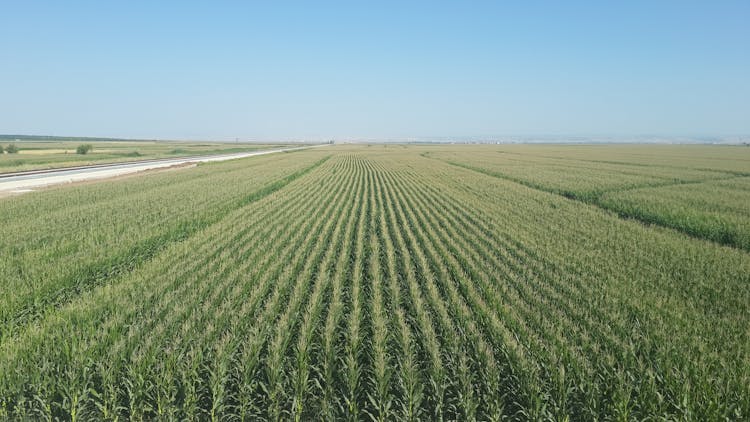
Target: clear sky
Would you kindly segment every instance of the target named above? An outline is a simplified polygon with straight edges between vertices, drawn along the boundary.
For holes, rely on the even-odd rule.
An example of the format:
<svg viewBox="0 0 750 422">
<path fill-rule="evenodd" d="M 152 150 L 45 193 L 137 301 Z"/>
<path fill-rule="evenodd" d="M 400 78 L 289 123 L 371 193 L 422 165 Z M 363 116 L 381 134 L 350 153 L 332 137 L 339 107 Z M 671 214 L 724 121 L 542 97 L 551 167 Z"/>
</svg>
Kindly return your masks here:
<svg viewBox="0 0 750 422">
<path fill-rule="evenodd" d="M 664 136 L 750 135 L 750 1 L 544 1 L 492 2 L 383 1 L 313 2 L 64 1 L 2 0 L 0 10 L 0 133 L 183 139 L 321 139 L 518 135 L 599 136 L 660 135 Z"/>
</svg>

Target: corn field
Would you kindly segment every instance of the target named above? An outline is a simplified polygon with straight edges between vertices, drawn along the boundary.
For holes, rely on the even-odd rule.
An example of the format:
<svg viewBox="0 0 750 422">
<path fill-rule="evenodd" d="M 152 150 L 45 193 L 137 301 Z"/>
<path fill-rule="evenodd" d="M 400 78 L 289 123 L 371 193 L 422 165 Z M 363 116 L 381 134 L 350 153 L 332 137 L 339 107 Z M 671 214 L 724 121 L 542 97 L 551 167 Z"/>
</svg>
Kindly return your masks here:
<svg viewBox="0 0 750 422">
<path fill-rule="evenodd" d="M 186 170 L 53 190 L 0 200 L 0 274 L 3 294 L 0 300 L 0 416 L 10 419 L 57 420 L 433 420 L 747 420 L 750 416 L 750 257 L 748 253 L 750 152 L 659 147 L 655 159 L 646 147 L 600 147 L 588 153 L 572 147 L 430 146 L 333 146 L 206 165 Z M 710 220 L 735 237 L 712 236 Z"/>
</svg>

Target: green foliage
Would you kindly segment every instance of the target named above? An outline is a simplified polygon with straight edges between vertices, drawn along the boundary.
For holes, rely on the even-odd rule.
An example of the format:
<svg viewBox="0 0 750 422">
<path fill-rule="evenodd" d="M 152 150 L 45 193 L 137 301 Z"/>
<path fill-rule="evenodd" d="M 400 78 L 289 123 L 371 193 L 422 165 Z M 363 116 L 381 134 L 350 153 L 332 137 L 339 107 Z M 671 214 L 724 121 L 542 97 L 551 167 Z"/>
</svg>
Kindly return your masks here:
<svg viewBox="0 0 750 422">
<path fill-rule="evenodd" d="M 76 147 L 76 153 L 82 155 L 84 155 L 88 153 L 92 150 L 93 150 L 93 146 L 90 144 L 81 144 Z"/>
<path fill-rule="evenodd" d="M 622 192 L 612 192 L 600 198 L 602 205 L 624 216 L 637 219 L 646 222 L 676 229 L 695 237 L 706 239 L 750 251 L 750 208 L 747 204 L 750 200 L 750 192 L 747 188 L 750 177 L 732 177 L 725 180 L 686 185 L 638 189 Z"/>
<path fill-rule="evenodd" d="M 13 154 L 18 153 L 19 149 L 19 147 L 14 144 L 10 143 L 12 144 L 8 144 L 5 148 L 5 151 L 9 154 Z"/>
<path fill-rule="evenodd" d="M 443 150 L 429 151 L 422 155 L 474 171 L 598 206 L 617 213 L 624 217 L 676 229 L 689 235 L 740 248 L 750 251 L 750 212 L 746 204 L 750 201 L 749 168 L 739 171 L 747 160 L 748 153 L 739 147 L 723 147 L 704 150 L 693 146 L 694 153 L 708 156 L 702 162 L 691 155 L 678 154 L 686 147 L 676 146 L 670 151 L 657 146 L 632 147 L 633 162 L 616 161 L 602 153 L 602 148 L 588 147 L 586 156 L 581 156 L 580 147 L 542 147 L 523 150 L 503 147 L 504 151 L 493 150 L 489 153 L 478 155 L 459 150 L 447 151 Z M 645 153 L 653 149 L 674 155 L 673 161 L 664 162 L 665 157 L 651 157 L 644 161 Z M 615 151 L 625 149 L 620 146 L 607 146 Z"/>
<path fill-rule="evenodd" d="M 9 419 L 141 420 L 744 420 L 750 416 L 750 259 L 745 251 L 647 226 L 602 208 L 610 190 L 591 199 L 570 199 L 509 177 L 487 156 L 487 147 L 339 147 L 272 155 L 103 184 L 47 191 L 0 202 L 0 210 L 10 223 L 0 226 L 0 416 Z M 677 185 L 685 189 L 705 183 L 737 194 L 746 187 L 743 177 Z M 672 185 L 629 198 L 635 203 L 658 195 L 668 201 L 685 196 Z M 713 201 L 716 207 L 736 211 L 740 200 Z M 630 181 L 673 171 L 648 169 Z M 599 180 L 609 189 L 627 184 L 606 177 Z M 595 181 L 582 182 L 581 192 L 602 188 Z"/>
</svg>

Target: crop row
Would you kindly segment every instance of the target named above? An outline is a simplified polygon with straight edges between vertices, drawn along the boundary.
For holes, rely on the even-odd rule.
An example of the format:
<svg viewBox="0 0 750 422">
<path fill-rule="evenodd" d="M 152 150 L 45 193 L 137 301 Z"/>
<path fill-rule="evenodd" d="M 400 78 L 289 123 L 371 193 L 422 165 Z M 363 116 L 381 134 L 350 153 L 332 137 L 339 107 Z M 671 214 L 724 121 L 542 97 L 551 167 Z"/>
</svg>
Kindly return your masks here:
<svg viewBox="0 0 750 422">
<path fill-rule="evenodd" d="M 82 292 L 106 282 L 146 261 L 169 243 L 183 239 L 200 228 L 220 219 L 228 212 L 276 187 L 285 178 L 297 177 L 325 156 L 311 153 L 305 155 L 283 154 L 282 158 L 259 157 L 221 166 L 208 165 L 186 172 L 158 175 L 148 178 L 131 178 L 115 183 L 82 187 L 71 187 L 0 202 L 5 222 L 0 227 L 0 255 L 0 276 L 5 294 L 0 302 L 0 331 L 2 335 L 36 318 L 48 308 L 72 300 Z"/>
<path fill-rule="evenodd" d="M 750 156 L 745 159 L 748 166 L 744 172 L 740 172 L 744 150 L 724 151 L 726 160 L 734 160 L 738 164 L 725 168 L 725 163 L 710 155 L 702 161 L 693 156 L 688 165 L 677 160 L 671 165 L 644 164 L 642 159 L 632 156 L 625 158 L 614 155 L 608 157 L 599 152 L 599 160 L 566 157 L 567 151 L 556 149 L 557 157 L 549 155 L 539 156 L 539 151 L 511 152 L 484 147 L 480 155 L 466 149 L 425 150 L 425 156 L 440 159 L 455 165 L 515 182 L 537 189 L 555 193 L 602 207 L 627 218 L 634 218 L 649 224 L 656 224 L 675 229 L 690 235 L 750 251 L 750 229 L 746 205 L 750 200 L 750 192 L 743 187 L 750 167 Z M 651 147 L 643 146 L 642 151 L 645 156 Z M 631 164 L 623 159 L 633 159 Z"/>
<path fill-rule="evenodd" d="M 334 420 L 460 420 L 741 419 L 748 416 L 748 316 L 742 311 L 750 299 L 750 261 L 744 252 L 718 247 L 623 220 L 579 202 L 420 156 L 419 150 L 337 148 L 333 157 L 277 190 L 229 212 L 181 241 L 171 243 L 144 264 L 114 281 L 89 289 L 0 342 L 0 412 L 19 418 L 109 419 Z"/>
<path fill-rule="evenodd" d="M 696 237 L 707 239 L 723 244 L 750 251 L 750 206 L 750 190 L 746 187 L 750 178 L 740 177 L 725 180 L 686 185 L 639 189 L 622 192 L 613 192 L 602 196 L 599 201 L 603 206 L 625 216 L 636 218 L 643 221 L 676 229 Z"/>
</svg>

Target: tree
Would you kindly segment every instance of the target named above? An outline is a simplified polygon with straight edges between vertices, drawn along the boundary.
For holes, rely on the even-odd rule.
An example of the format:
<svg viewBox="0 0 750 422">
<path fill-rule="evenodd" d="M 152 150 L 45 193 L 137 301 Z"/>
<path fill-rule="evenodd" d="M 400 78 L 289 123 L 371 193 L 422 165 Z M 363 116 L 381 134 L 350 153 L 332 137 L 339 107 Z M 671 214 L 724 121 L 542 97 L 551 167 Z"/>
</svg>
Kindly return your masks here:
<svg viewBox="0 0 750 422">
<path fill-rule="evenodd" d="M 76 153 L 79 154 L 84 155 L 91 151 L 94 147 L 90 144 L 80 144 L 76 149 Z"/>
<path fill-rule="evenodd" d="M 0 144 L 0 154 L 3 154 L 4 150 L 2 146 Z"/>
<path fill-rule="evenodd" d="M 5 151 L 9 154 L 13 154 L 18 153 L 19 149 L 15 144 L 9 144 L 5 149 Z"/>
</svg>

